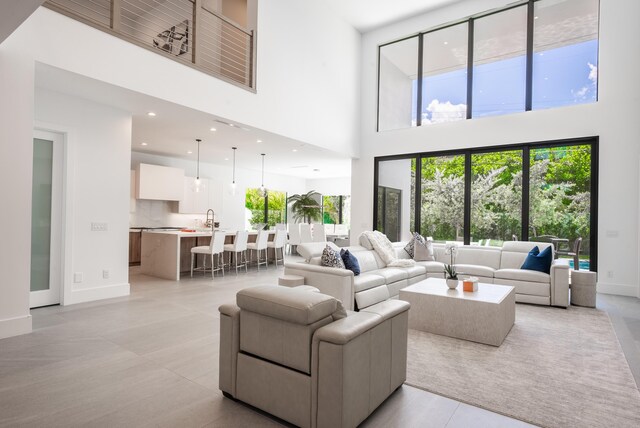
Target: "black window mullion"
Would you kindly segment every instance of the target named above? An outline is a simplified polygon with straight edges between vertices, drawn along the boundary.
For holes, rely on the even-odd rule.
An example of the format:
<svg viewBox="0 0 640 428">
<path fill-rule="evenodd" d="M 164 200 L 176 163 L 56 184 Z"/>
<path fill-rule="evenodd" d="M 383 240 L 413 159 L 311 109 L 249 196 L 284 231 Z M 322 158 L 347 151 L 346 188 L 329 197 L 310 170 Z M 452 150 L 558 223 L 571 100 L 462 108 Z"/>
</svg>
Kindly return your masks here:
<svg viewBox="0 0 640 428">
<path fill-rule="evenodd" d="M 423 157 L 419 156 L 415 158 L 416 165 L 415 172 L 415 187 L 414 220 L 414 231 L 415 231 L 421 234 L 423 233 L 421 229 L 421 172 L 422 158 Z"/>
<path fill-rule="evenodd" d="M 527 16 L 527 35 L 526 58 L 525 104 L 525 111 L 532 111 L 532 97 L 533 51 L 533 45 L 534 17 L 535 12 L 534 7 L 534 0 L 529 0 L 527 7 L 528 7 Z"/>
<path fill-rule="evenodd" d="M 342 224 L 343 220 L 343 197 L 341 194 L 339 197 L 339 216 L 338 218 L 339 222 L 337 223 Z"/>
<path fill-rule="evenodd" d="M 468 150 L 465 154 L 465 175 L 464 179 L 465 183 L 464 198 L 464 224 L 463 228 L 464 242 L 465 245 L 469 245 L 471 240 L 471 189 L 472 179 L 471 158 L 472 154 Z"/>
<path fill-rule="evenodd" d="M 473 56 L 474 48 L 474 19 L 470 18 L 468 22 L 468 47 L 467 70 L 467 103 L 466 118 L 471 120 L 472 116 L 473 80 L 473 68 L 474 54 Z"/>
<path fill-rule="evenodd" d="M 589 244 L 590 256 L 589 254 L 590 271 L 597 271 L 598 254 L 597 252 L 598 222 L 598 202 L 599 156 L 599 139 L 597 136 L 595 141 L 591 143 L 591 172 L 590 195 L 590 229 Z"/>
<path fill-rule="evenodd" d="M 416 112 L 416 125 L 421 127 L 422 105 L 422 87 L 423 81 L 422 77 L 423 71 L 423 34 L 420 34 L 418 40 L 418 58 L 417 81 Z"/>
<path fill-rule="evenodd" d="M 268 224 L 268 193 L 269 192 L 265 193 L 264 202 L 264 223 L 267 224 Z"/>
<path fill-rule="evenodd" d="M 530 215 L 529 217 L 530 203 L 530 147 L 527 146 L 523 148 L 522 159 L 522 191 L 521 232 L 520 241 L 529 241 L 529 229 Z"/>
<path fill-rule="evenodd" d="M 375 158 L 374 163 L 374 187 L 373 196 L 374 194 L 373 203 L 373 221 L 372 230 L 376 230 L 379 221 L 378 214 L 379 206 L 378 202 L 379 196 L 379 185 L 378 187 L 379 179 L 379 160 Z"/>
</svg>

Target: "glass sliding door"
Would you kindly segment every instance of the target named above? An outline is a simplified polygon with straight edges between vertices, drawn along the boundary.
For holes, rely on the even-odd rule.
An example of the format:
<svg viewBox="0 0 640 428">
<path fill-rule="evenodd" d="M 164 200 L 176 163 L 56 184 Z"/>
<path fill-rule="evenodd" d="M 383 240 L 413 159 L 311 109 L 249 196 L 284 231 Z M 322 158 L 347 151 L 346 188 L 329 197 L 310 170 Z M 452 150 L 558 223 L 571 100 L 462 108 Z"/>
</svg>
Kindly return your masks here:
<svg viewBox="0 0 640 428">
<path fill-rule="evenodd" d="M 471 155 L 472 180 L 471 185 L 471 242 L 480 245 L 492 245 L 501 246 L 505 240 L 520 239 L 521 231 L 522 205 L 522 150 L 510 150 Z"/>
<path fill-rule="evenodd" d="M 420 231 L 422 235 L 431 237 L 435 242 L 456 241 L 463 241 L 465 176 L 465 158 L 463 154 L 453 156 L 422 157 L 421 171 Z"/>
<path fill-rule="evenodd" d="M 383 161 L 378 164 L 377 213 L 377 221 L 376 228 L 387 235 L 391 241 L 409 240 L 414 227 L 412 214 L 415 210 L 415 159 L 408 158 L 404 159 Z"/>
<path fill-rule="evenodd" d="M 529 230 L 530 240 L 535 241 L 553 242 L 560 257 L 570 258 L 570 266 L 574 265 L 573 255 L 569 254 L 576 250 L 580 268 L 589 270 L 590 266 L 591 206 L 591 145 L 572 145 L 532 149 L 530 153 L 530 201 Z"/>
</svg>

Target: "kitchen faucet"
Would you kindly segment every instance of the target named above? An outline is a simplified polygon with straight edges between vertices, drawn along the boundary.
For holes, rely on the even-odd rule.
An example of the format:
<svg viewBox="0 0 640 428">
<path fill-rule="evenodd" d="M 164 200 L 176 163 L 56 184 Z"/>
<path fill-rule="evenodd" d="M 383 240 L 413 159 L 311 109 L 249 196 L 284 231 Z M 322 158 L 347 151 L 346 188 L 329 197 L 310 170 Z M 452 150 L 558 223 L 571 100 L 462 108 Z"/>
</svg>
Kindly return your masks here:
<svg viewBox="0 0 640 428">
<path fill-rule="evenodd" d="M 213 210 L 214 209 L 209 209 L 208 208 L 206 216 L 207 215 L 205 223 L 205 227 L 211 227 L 212 231 L 214 230 L 214 224 L 215 226 L 214 218 L 215 214 Z M 209 212 L 211 212 L 211 218 L 209 218 Z"/>
</svg>

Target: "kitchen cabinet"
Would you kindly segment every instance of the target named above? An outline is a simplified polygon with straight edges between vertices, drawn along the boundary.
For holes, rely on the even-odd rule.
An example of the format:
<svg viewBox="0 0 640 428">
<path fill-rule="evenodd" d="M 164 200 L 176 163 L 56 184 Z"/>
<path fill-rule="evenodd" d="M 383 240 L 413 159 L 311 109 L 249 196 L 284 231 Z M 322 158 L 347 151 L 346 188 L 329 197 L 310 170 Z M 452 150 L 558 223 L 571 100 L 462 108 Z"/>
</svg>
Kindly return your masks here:
<svg viewBox="0 0 640 428">
<path fill-rule="evenodd" d="M 140 231 L 135 232 L 129 231 L 129 265 L 131 266 L 135 265 L 139 265 L 141 261 L 141 238 L 142 232 Z"/>
<path fill-rule="evenodd" d="M 211 203 L 211 180 L 203 178 L 201 178 L 200 191 L 196 192 L 194 188 L 194 177 L 184 177 L 183 196 L 179 203 L 178 210 L 179 213 L 188 214 L 205 214 L 209 208 L 212 208 Z"/>
<path fill-rule="evenodd" d="M 140 163 L 135 171 L 136 179 L 136 199 L 174 201 L 179 201 L 183 198 L 184 188 L 184 170 L 176 168 Z"/>
</svg>

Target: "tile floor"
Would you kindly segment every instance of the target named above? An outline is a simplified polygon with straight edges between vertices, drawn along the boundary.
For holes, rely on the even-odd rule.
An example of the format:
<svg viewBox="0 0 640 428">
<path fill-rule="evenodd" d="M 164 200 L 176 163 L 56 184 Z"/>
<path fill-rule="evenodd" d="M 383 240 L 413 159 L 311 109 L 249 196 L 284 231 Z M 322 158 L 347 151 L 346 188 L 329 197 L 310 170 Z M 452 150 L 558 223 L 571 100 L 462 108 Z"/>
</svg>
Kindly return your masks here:
<svg viewBox="0 0 640 428">
<path fill-rule="evenodd" d="M 134 268 L 130 271 L 131 295 L 127 297 L 64 307 L 56 306 L 32 310 L 34 333 L 0 340 L 0 426 L 45 426 L 49 427 L 94 426 L 124 427 L 129 426 L 229 427 L 282 426 L 280 422 L 244 405 L 225 399 L 217 388 L 219 319 L 217 308 L 221 303 L 233 301 L 236 292 L 243 287 L 275 283 L 283 269 L 271 266 L 268 271 L 256 272 L 255 268 L 237 277 L 233 274 L 211 280 L 200 275 L 177 282 L 158 279 L 138 274 Z M 367 427 L 520 427 L 528 424 L 404 385 L 362 424 Z M 635 299 L 606 296 L 599 300 L 612 315 L 612 320 L 626 352 L 632 352 L 631 365 L 638 380 L 640 306 Z"/>
</svg>

